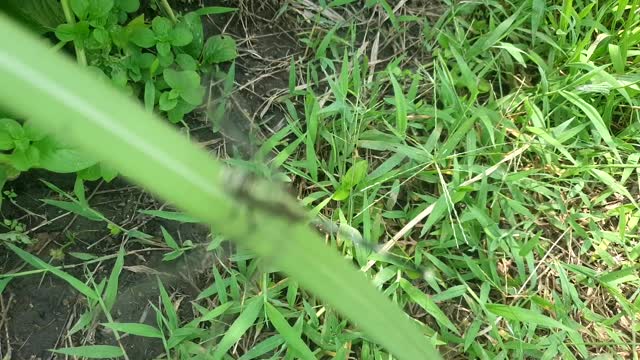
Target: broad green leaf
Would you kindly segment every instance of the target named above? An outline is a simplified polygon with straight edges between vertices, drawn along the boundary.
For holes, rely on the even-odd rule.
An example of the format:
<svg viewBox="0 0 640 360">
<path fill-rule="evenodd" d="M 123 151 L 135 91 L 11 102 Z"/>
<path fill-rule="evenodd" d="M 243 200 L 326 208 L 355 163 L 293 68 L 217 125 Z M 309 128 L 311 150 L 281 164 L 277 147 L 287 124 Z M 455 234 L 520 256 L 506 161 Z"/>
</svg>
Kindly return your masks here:
<svg viewBox="0 0 640 360">
<path fill-rule="evenodd" d="M 89 0 L 89 16 L 94 19 L 106 16 L 113 7 L 114 5 L 114 0 Z"/>
<path fill-rule="evenodd" d="M 75 24 L 61 24 L 56 28 L 55 33 L 56 37 L 60 40 L 66 42 L 75 40 L 80 41 L 87 38 L 90 33 L 88 23 L 84 22 L 80 22 Z"/>
<path fill-rule="evenodd" d="M 156 43 L 156 47 L 159 59 L 172 59 L 173 55 L 171 51 L 171 44 L 167 41 L 159 41 Z M 167 64 L 162 64 L 165 66 L 169 66 L 172 61 L 167 60 Z"/>
<path fill-rule="evenodd" d="M 198 86 L 187 88 L 180 92 L 180 96 L 183 100 L 189 104 L 194 106 L 198 106 L 202 104 L 206 92 L 204 86 L 196 85 Z"/>
<path fill-rule="evenodd" d="M 85 19 L 87 16 L 89 12 L 89 6 L 90 0 L 71 0 L 69 1 L 71 8 L 77 17 L 81 19 Z"/>
<path fill-rule="evenodd" d="M 173 109 L 177 106 L 178 102 L 178 99 L 174 98 L 170 98 L 170 93 L 168 92 L 164 92 L 160 95 L 159 100 L 159 109 L 162 111 L 168 111 Z"/>
<path fill-rule="evenodd" d="M 171 44 L 174 46 L 185 46 L 189 44 L 193 40 L 193 36 L 190 31 L 187 25 L 183 25 L 180 22 L 171 32 L 170 36 L 171 38 Z"/>
<path fill-rule="evenodd" d="M 204 64 L 216 64 L 234 60 L 237 56 L 237 52 L 235 40 L 228 36 L 218 35 L 209 38 L 204 45 L 203 54 Z"/>
<path fill-rule="evenodd" d="M 196 71 L 198 68 L 198 62 L 191 56 L 187 54 L 178 54 L 176 57 L 176 62 L 182 69 L 183 70 Z"/>
<path fill-rule="evenodd" d="M 131 32 L 129 39 L 132 42 L 136 45 L 143 48 L 149 48 L 153 47 L 156 43 L 155 35 L 153 31 L 147 28 L 143 27 L 135 27 Z"/>
<path fill-rule="evenodd" d="M 118 174 L 117 170 L 108 164 L 102 163 L 99 164 L 100 174 L 103 180 L 107 182 L 111 182 Z"/>
<path fill-rule="evenodd" d="M 40 152 L 39 166 L 44 169 L 59 173 L 70 173 L 87 168 L 98 162 L 90 157 L 87 153 L 59 142 L 52 137 L 49 136 L 33 144 Z"/>
<path fill-rule="evenodd" d="M 175 89 L 179 91 L 183 91 L 187 89 L 200 86 L 200 77 L 197 72 L 193 71 L 178 71 L 171 69 L 165 69 L 163 73 L 164 80 L 166 81 L 168 85 Z"/>
<path fill-rule="evenodd" d="M 142 184 L 151 192 L 209 224 L 227 238 L 239 242 L 258 255 L 269 259 L 274 266 L 350 320 L 371 339 L 381 344 L 400 360 L 440 358 L 428 339 L 422 333 L 419 327 L 394 304 L 372 286 L 367 278 L 333 250 L 326 246 L 319 235 L 309 228 L 306 221 L 292 221 L 281 209 L 299 209 L 299 205 L 284 192 L 268 182 L 257 179 L 247 183 L 241 181 L 244 175 L 237 170 L 224 166 L 161 120 L 148 113 L 131 98 L 96 80 L 89 72 L 82 69 L 69 58 L 52 52 L 41 41 L 20 28 L 4 16 L 0 16 L 0 83 L 13 91 L 0 92 L 0 104 L 22 117 L 30 119 L 68 142 L 81 147 L 94 157 L 113 166 L 129 179 Z M 264 205 L 277 200 L 278 208 Z M 386 316 L 370 316 L 377 313 Z"/>
<path fill-rule="evenodd" d="M 153 32 L 162 40 L 166 40 L 161 37 L 169 36 L 169 32 L 173 29 L 173 25 L 169 19 L 161 16 L 156 16 L 152 21 L 152 26 Z"/>
<path fill-rule="evenodd" d="M 199 58 L 202 52 L 204 44 L 204 31 L 201 19 L 199 15 L 193 12 L 187 14 L 183 17 L 182 21 L 184 21 L 193 37 L 192 41 L 186 46 L 182 48 L 186 53 L 190 55 L 194 58 Z"/>
<path fill-rule="evenodd" d="M 92 31 L 92 35 L 95 40 L 99 43 L 104 45 L 109 44 L 110 38 L 109 32 L 103 29 L 97 28 Z"/>
<path fill-rule="evenodd" d="M 187 103 L 185 100 L 180 99 L 175 107 L 168 112 L 168 118 L 171 123 L 177 123 L 183 120 L 185 115 L 191 112 L 198 106 Z"/>
<path fill-rule="evenodd" d="M 4 122 L 8 120 L 12 122 L 14 121 L 10 119 L 0 119 L 0 150 L 10 150 L 14 148 L 15 144 L 14 139 L 11 134 L 8 130 L 4 125 Z"/>
<path fill-rule="evenodd" d="M 45 138 L 47 134 L 39 127 L 34 125 L 34 123 L 30 121 L 26 121 L 23 125 L 23 128 L 25 136 L 31 141 L 39 141 Z"/>
<path fill-rule="evenodd" d="M 121 348 L 115 346 L 103 345 L 91 345 L 87 346 L 84 346 L 68 348 L 53 349 L 49 351 L 56 353 L 65 355 L 81 357 L 93 359 L 105 359 L 118 358 L 124 356 L 124 353 Z"/>
<path fill-rule="evenodd" d="M 77 176 L 82 179 L 88 181 L 94 181 L 100 179 L 101 176 L 100 171 L 100 164 L 95 164 L 93 165 L 77 172 Z"/>
<path fill-rule="evenodd" d="M 0 133 L 7 134 L 12 139 L 20 139 L 24 137 L 25 133 L 22 125 L 16 121 L 12 119 L 6 118 L 2 118 L 4 119 L 0 119 Z"/>
<path fill-rule="evenodd" d="M 140 6 L 140 1 L 138 0 L 116 0 L 116 4 L 118 8 L 128 13 L 130 13 L 134 12 L 138 10 Z"/>
<path fill-rule="evenodd" d="M 26 171 L 33 167 L 37 166 L 39 162 L 40 158 L 40 153 L 37 148 L 32 146 L 25 150 L 21 150 L 17 149 L 8 157 L 11 165 L 16 169 L 20 171 Z"/>
</svg>

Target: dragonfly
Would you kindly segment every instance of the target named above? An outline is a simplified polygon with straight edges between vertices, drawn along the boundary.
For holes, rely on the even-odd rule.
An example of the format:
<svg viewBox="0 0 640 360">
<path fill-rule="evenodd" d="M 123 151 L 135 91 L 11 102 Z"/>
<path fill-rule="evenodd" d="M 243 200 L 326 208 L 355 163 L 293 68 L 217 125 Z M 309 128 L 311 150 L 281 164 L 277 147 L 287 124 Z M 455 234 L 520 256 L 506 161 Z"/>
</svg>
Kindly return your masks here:
<svg viewBox="0 0 640 360">
<path fill-rule="evenodd" d="M 336 245 L 340 244 L 343 250 L 352 245 L 351 249 L 358 258 L 390 264 L 409 273 L 414 278 L 427 278 L 432 272 L 429 268 L 421 264 L 417 264 L 407 257 L 391 252 L 383 251 L 381 246 L 363 238 L 359 231 L 349 224 L 336 222 L 321 214 L 312 217 L 302 205 L 279 196 L 287 192 L 278 192 L 272 197 L 270 192 L 265 199 L 265 191 L 255 191 L 254 187 L 266 179 L 259 179 L 256 175 L 236 169 L 228 169 L 224 184 L 237 202 L 250 210 L 258 210 L 283 219 L 294 224 L 302 224 L 310 226 L 321 234 L 331 238 Z M 293 239 L 289 241 L 300 241 L 300 239 Z M 271 188 L 278 185 L 270 184 Z"/>
</svg>

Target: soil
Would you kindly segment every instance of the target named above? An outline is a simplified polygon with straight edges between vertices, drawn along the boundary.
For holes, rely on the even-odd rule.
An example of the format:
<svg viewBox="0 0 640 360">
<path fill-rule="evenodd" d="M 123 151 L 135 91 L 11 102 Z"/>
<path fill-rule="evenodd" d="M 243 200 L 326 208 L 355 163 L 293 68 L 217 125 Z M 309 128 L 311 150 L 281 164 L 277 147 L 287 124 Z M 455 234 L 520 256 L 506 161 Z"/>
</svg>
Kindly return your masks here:
<svg viewBox="0 0 640 360">
<path fill-rule="evenodd" d="M 25 174 L 5 186 L 5 190 L 11 190 L 18 195 L 13 202 L 4 200 L 1 211 L 3 219 L 19 220 L 35 243 L 23 248 L 54 265 L 79 264 L 79 260 L 67 255 L 62 261 L 51 259 L 50 252 L 68 243 L 70 235 L 76 240 L 64 250 L 88 253 L 99 256 L 115 254 L 120 246 L 126 242 L 126 251 L 137 253 L 126 257 L 125 268 L 120 277 L 118 299 L 112 312 L 115 322 L 142 322 L 155 326 L 156 316 L 150 304 L 159 305 L 159 292 L 156 278 L 160 278 L 170 295 L 187 305 L 210 282 L 206 274 L 211 262 L 203 261 L 202 252 L 170 263 L 162 262 L 161 255 L 167 252 L 161 242 L 161 225 L 182 240 L 192 239 L 195 244 L 208 242 L 209 230 L 201 225 L 183 224 L 144 216 L 137 210 L 161 208 L 163 204 L 124 180 L 118 178 L 109 184 L 85 183 L 91 206 L 115 223 L 128 229 L 135 228 L 155 237 L 148 244 L 125 239 L 122 235 L 112 236 L 104 223 L 85 219 L 44 204 L 41 199 L 63 199 L 39 180 L 44 179 L 65 191 L 72 192 L 75 179 L 74 175 L 62 175 L 35 170 Z M 263 137 L 262 130 L 275 131 L 284 120 L 283 111 L 273 100 L 273 95 L 288 87 L 288 67 L 297 47 L 295 40 L 286 34 L 284 19 L 274 22 L 275 8 L 264 7 L 261 17 L 248 20 L 237 14 L 204 18 L 207 35 L 223 32 L 238 38 L 240 56 L 236 63 L 236 81 L 234 93 L 229 98 L 220 136 L 213 136 L 204 111 L 189 122 L 194 140 L 217 146 L 212 152 L 230 153 L 229 143 L 240 146 L 244 156 L 249 156 L 257 139 L 247 138 L 247 134 Z M 14 278 L 0 296 L 0 359 L 11 352 L 11 359 L 62 359 L 47 350 L 62 347 L 97 344 L 115 344 L 113 335 L 99 327 L 67 337 L 68 331 L 86 309 L 85 299 L 67 284 L 54 276 L 38 274 Z M 130 335 L 122 340 L 130 359 L 142 360 L 155 358 L 164 351 L 160 341 Z M 93 272 L 96 279 L 107 278 L 112 269 L 113 259 L 89 266 L 79 266 L 64 270 L 80 279 L 86 279 L 86 271 Z M 0 274 L 32 270 L 5 247 L 0 246 Z M 183 310 L 180 314 L 182 322 L 191 320 L 194 315 Z M 218 98 L 217 86 L 212 86 L 212 98 Z M 205 1 L 206 6 L 230 4 Z"/>
</svg>

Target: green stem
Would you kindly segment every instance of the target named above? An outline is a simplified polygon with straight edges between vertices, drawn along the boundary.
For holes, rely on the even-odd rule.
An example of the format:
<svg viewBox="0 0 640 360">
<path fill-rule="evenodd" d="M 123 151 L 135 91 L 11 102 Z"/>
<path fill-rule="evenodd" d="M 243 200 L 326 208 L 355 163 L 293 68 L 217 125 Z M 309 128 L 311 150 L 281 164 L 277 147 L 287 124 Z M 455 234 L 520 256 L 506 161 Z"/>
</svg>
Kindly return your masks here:
<svg viewBox="0 0 640 360">
<path fill-rule="evenodd" d="M 170 18 L 174 24 L 177 23 L 177 19 L 172 9 L 172 8 L 168 2 L 168 0 L 160 0 L 160 2 Z"/>
<path fill-rule="evenodd" d="M 61 0 L 61 3 L 66 20 L 68 24 L 72 25 L 76 24 L 75 17 L 71 9 L 69 4 L 69 0 Z M 74 44 L 76 55 L 77 60 L 80 65 L 85 66 L 87 65 L 86 55 L 84 49 L 82 45 L 79 41 L 74 41 Z"/>
</svg>

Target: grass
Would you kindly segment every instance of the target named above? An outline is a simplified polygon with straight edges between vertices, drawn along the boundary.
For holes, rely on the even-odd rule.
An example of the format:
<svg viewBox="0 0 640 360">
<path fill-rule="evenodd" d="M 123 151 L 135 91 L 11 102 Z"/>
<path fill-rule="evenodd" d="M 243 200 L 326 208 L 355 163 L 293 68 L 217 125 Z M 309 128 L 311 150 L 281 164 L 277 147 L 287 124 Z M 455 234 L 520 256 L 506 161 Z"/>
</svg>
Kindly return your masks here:
<svg viewBox="0 0 640 360">
<path fill-rule="evenodd" d="M 229 160 L 277 179 L 285 179 L 311 214 L 338 227 L 327 231 L 325 242 L 361 269 L 377 289 L 413 318 L 445 358 L 555 359 L 637 358 L 639 223 L 638 192 L 638 80 L 637 50 L 638 1 L 534 1 L 444 3 L 437 11 L 408 3 L 403 7 L 381 0 L 365 2 L 335 1 L 311 11 L 292 2 L 281 14 L 297 14 L 295 36 L 305 46 L 302 56 L 288 58 L 288 92 L 274 100 L 286 110 L 286 122 L 260 142 L 255 161 Z M 126 251 L 102 255 L 116 261 L 110 276 L 97 284 L 71 277 L 66 280 L 87 298 L 88 309 L 75 333 L 81 337 L 92 322 L 111 329 L 117 340 L 124 334 L 162 339 L 165 358 L 203 358 L 203 350 L 218 358 L 328 358 L 385 359 L 391 356 L 363 328 L 355 326 L 293 279 L 269 269 L 291 259 L 285 246 L 269 250 L 266 261 L 240 251 L 227 265 L 211 267 L 211 279 L 194 302 L 185 305 L 159 283 L 160 300 L 153 303 L 157 323 L 144 325 L 106 320 L 97 313 L 109 314 Z M 260 213 L 290 213 L 277 195 L 262 193 L 254 205 Z M 165 256 L 185 256 L 196 251 L 164 230 Z M 63 278 L 65 267 L 55 268 L 10 244 L 25 262 Z M 124 352 L 122 345 L 98 349 L 71 347 L 59 351 L 85 356 L 99 351 Z M 76 194 L 74 209 L 85 214 L 91 207 Z M 153 215 L 188 221 L 185 215 L 160 211 Z M 220 238 L 214 237 L 209 247 L 220 257 Z M 185 320 L 177 309 L 192 308 L 194 317 Z M 383 314 L 374 310 L 365 315 L 380 319 Z M 268 232 L 251 235 L 256 242 Z M 382 337 L 394 335 L 379 328 Z M 381 254 L 371 253 L 383 244 Z M 314 254 L 295 255 L 312 259 Z"/>
</svg>

